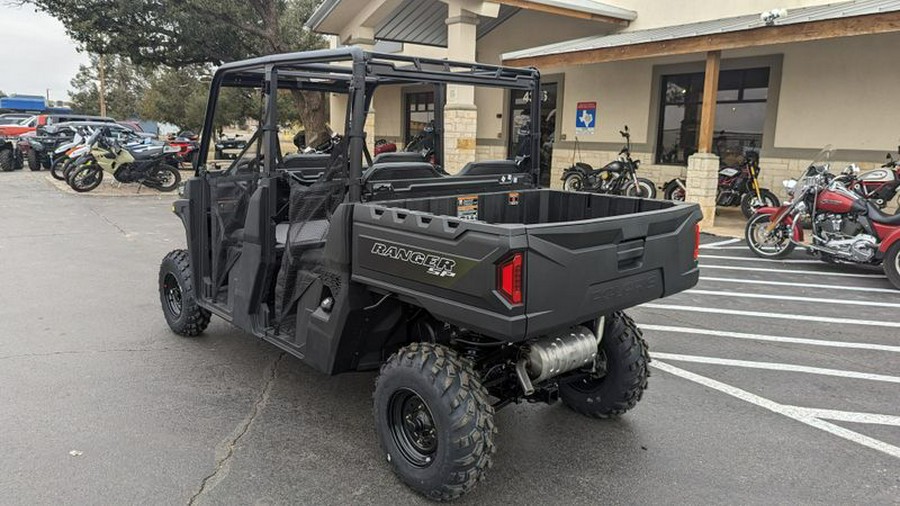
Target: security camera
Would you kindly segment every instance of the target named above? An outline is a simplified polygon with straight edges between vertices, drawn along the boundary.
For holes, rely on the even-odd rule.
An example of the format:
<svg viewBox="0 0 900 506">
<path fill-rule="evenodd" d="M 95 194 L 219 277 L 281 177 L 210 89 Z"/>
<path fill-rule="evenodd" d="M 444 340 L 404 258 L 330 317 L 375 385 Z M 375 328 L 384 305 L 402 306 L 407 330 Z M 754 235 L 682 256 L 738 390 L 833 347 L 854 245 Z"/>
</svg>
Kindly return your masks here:
<svg viewBox="0 0 900 506">
<path fill-rule="evenodd" d="M 760 15 L 760 19 L 768 26 L 773 26 L 776 19 L 783 17 L 787 15 L 787 10 L 782 8 L 780 9 L 774 9 L 767 11 L 762 12 Z"/>
</svg>

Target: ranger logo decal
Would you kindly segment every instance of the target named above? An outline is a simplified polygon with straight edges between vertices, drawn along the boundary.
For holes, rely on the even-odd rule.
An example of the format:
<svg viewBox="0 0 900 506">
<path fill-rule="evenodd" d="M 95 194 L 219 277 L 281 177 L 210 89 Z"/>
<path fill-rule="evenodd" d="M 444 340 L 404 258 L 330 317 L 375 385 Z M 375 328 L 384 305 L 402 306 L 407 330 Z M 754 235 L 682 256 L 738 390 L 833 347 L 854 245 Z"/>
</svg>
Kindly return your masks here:
<svg viewBox="0 0 900 506">
<path fill-rule="evenodd" d="M 456 273 L 454 269 L 457 263 L 452 259 L 431 253 L 427 253 L 404 247 L 393 245 L 389 245 L 379 242 L 374 242 L 371 253 L 377 255 L 388 258 L 426 267 L 426 272 L 429 274 L 442 277 L 455 277 Z"/>
</svg>

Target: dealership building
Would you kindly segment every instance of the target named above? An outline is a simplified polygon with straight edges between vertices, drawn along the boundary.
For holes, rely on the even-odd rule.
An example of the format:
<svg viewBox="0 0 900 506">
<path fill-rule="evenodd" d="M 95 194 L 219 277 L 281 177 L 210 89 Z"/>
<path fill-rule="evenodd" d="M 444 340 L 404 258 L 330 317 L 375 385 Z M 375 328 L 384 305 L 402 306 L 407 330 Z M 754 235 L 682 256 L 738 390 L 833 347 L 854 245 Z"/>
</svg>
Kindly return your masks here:
<svg viewBox="0 0 900 506">
<path fill-rule="evenodd" d="M 631 131 L 634 157 L 642 160 L 638 174 L 661 184 L 677 177 L 687 177 L 688 199 L 700 203 L 709 224 L 714 218 L 716 175 L 720 166 L 737 163 L 751 151 L 759 155 L 762 184 L 781 194 L 781 180 L 796 176 L 824 145 L 834 145 L 840 163 L 855 163 L 864 168 L 879 166 L 900 145 L 900 0 L 856 0 L 833 3 L 811 0 L 767 0 L 662 2 L 657 0 L 491 0 L 325 0 L 306 24 L 316 32 L 332 35 L 333 44 L 420 56 L 538 68 L 542 73 L 541 121 L 544 160 L 551 186 L 560 187 L 562 170 L 579 160 L 599 167 L 615 158 L 624 143 L 619 133 L 626 124 Z M 444 93 L 445 166 L 451 174 L 469 160 L 503 159 L 514 153 L 522 116 L 534 98 L 522 93 L 450 85 Z M 382 138 L 402 144 L 416 136 L 434 115 L 435 90 L 413 86 L 378 89 L 367 117 L 369 142 Z M 332 125 L 343 125 L 344 97 L 332 96 Z"/>
</svg>

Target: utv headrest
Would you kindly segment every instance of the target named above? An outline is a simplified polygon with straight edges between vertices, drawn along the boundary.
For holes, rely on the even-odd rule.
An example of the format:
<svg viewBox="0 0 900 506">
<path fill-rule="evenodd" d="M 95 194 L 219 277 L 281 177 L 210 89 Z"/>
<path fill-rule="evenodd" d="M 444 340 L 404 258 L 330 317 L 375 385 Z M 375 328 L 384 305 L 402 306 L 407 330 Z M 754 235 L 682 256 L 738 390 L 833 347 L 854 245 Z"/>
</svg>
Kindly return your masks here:
<svg viewBox="0 0 900 506">
<path fill-rule="evenodd" d="M 373 161 L 373 165 L 383 163 L 412 162 L 426 162 L 424 156 L 417 152 L 385 152 L 377 155 Z"/>
<path fill-rule="evenodd" d="M 396 180 L 415 179 L 438 178 L 443 176 L 431 164 L 423 162 L 412 163 L 406 162 L 399 162 L 397 163 L 384 163 L 374 164 L 364 173 L 363 178 L 364 182 L 385 181 Z"/>
<path fill-rule="evenodd" d="M 479 176 L 496 175 L 515 174 L 521 172 L 514 160 L 495 160 L 493 161 L 485 161 L 471 162 L 465 165 L 456 175 L 459 176 Z"/>
<path fill-rule="evenodd" d="M 284 157 L 282 165 L 286 169 L 319 168 L 323 168 L 327 167 L 331 158 L 331 154 L 325 154 L 313 153 L 311 154 L 295 153 Z"/>
</svg>

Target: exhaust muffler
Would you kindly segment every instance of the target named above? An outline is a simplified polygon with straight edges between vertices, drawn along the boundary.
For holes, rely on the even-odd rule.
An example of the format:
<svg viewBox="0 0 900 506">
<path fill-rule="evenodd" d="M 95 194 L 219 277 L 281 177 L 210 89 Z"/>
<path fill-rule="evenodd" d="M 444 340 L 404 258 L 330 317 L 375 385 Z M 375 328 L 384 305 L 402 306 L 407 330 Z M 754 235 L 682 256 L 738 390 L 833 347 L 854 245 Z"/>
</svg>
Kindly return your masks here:
<svg viewBox="0 0 900 506">
<path fill-rule="evenodd" d="M 586 327 L 582 326 L 574 327 L 564 332 L 539 339 L 530 343 L 524 347 L 519 360 L 516 365 L 516 374 L 526 396 L 534 393 L 534 383 L 538 383 L 570 371 L 581 368 L 594 366 L 600 340 L 602 338 L 603 320 L 601 317 L 596 334 Z"/>
</svg>

